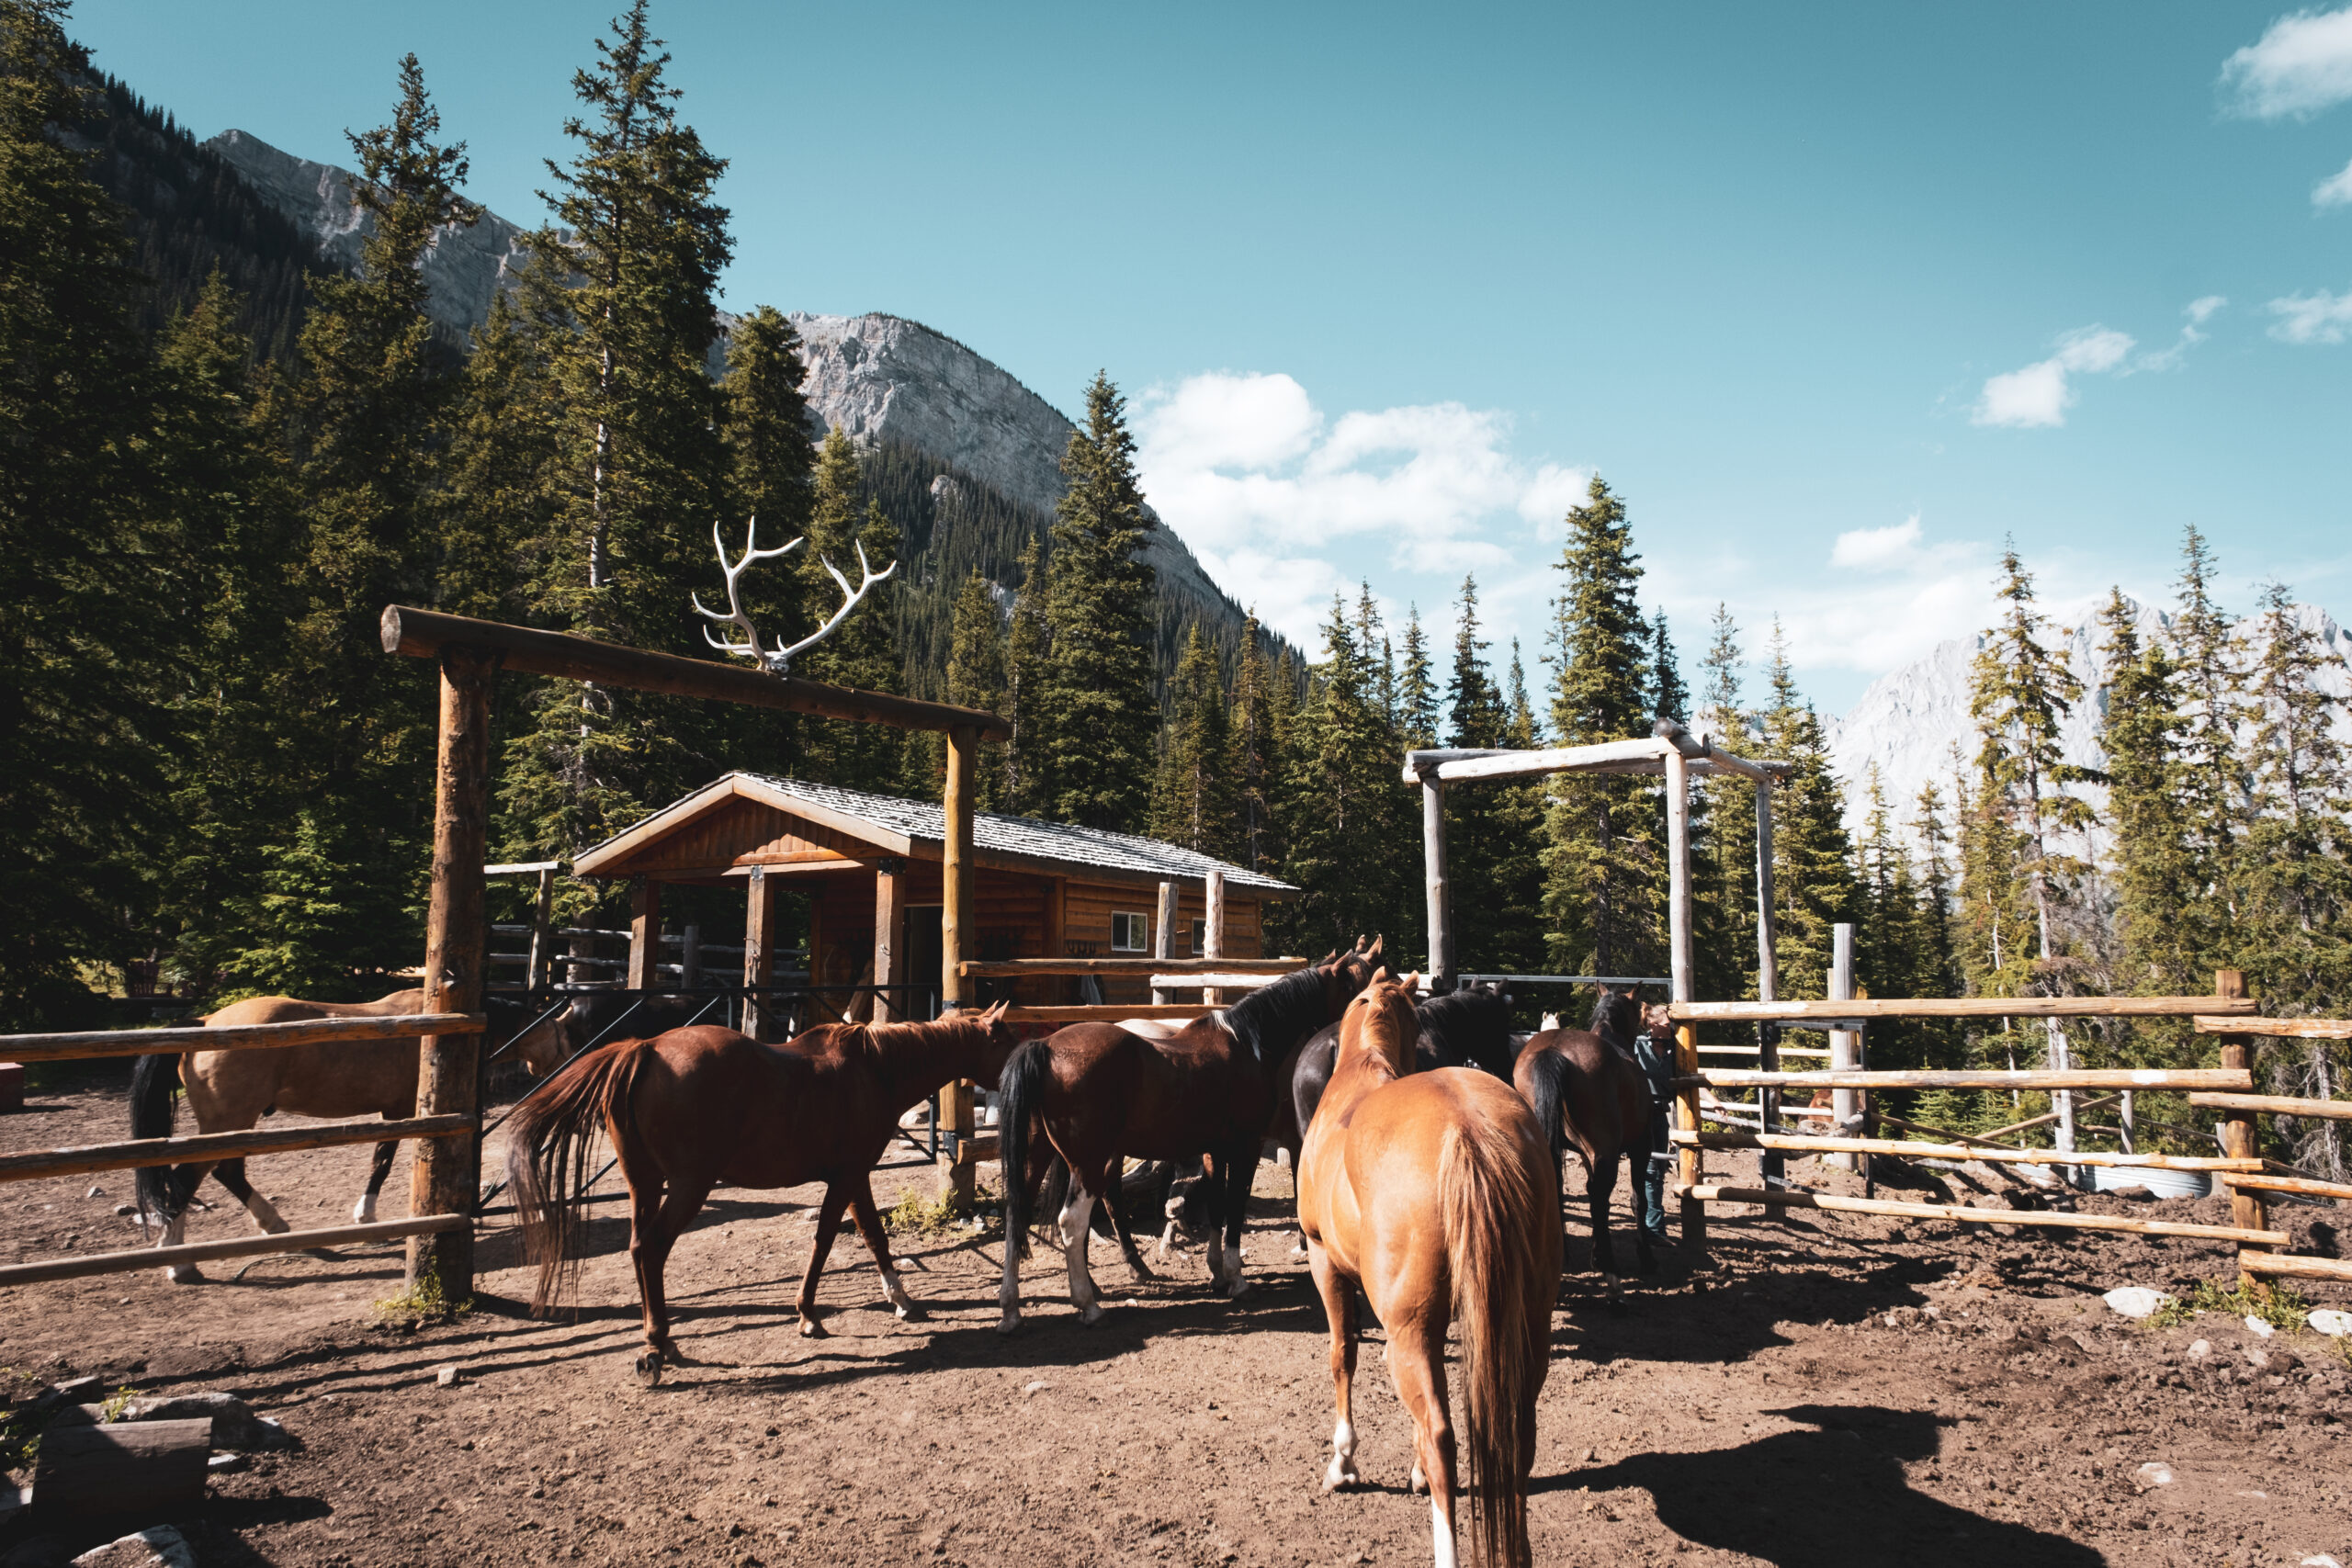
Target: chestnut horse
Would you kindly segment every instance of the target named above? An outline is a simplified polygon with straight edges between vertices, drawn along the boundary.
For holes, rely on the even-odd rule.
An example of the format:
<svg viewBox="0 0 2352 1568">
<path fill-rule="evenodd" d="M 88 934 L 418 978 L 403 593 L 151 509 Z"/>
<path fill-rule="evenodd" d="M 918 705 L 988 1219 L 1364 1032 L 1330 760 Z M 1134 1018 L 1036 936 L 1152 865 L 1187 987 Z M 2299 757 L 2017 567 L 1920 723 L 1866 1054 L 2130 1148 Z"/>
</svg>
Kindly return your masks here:
<svg viewBox="0 0 2352 1568">
<path fill-rule="evenodd" d="M 1652 1087 L 1631 1053 L 1630 1036 L 1640 1025 L 1633 991 L 1618 993 L 1602 987 L 1589 1032 L 1552 1027 L 1535 1033 L 1519 1054 L 1512 1080 L 1545 1130 L 1556 1169 L 1572 1145 L 1585 1164 L 1593 1265 L 1613 1288 L 1617 1274 L 1610 1232 L 1610 1209 L 1620 1157 L 1631 1161 L 1638 1269 L 1645 1275 L 1657 1271 L 1650 1234 L 1642 1223 L 1643 1179 L 1652 1155 L 1655 1103 Z"/>
<path fill-rule="evenodd" d="M 822 1336 L 815 1304 L 818 1282 L 846 1205 L 852 1209 L 899 1318 L 921 1313 L 897 1276 L 870 1185 L 870 1170 L 896 1134 L 899 1115 L 952 1080 L 994 1077 L 1018 1043 L 1000 1004 L 983 1013 L 910 1024 L 824 1024 L 774 1047 L 724 1027 L 699 1025 L 604 1045 L 574 1063 L 522 1102 L 508 1125 L 507 1168 L 525 1231 L 526 1257 L 537 1270 L 532 1310 L 544 1314 L 577 1275 L 580 1210 L 594 1134 L 601 1127 L 618 1157 L 632 1203 L 631 1255 L 639 1289 L 646 1349 L 635 1362 L 640 1379 L 658 1382 L 665 1359 L 677 1359 L 662 1284 L 667 1257 L 716 1184 L 769 1189 L 825 1182 L 815 1240 L 797 1301 L 802 1335 Z"/>
<path fill-rule="evenodd" d="M 198 1133 L 244 1131 L 273 1111 L 328 1118 L 406 1118 L 415 1115 L 420 1040 L 405 1035 L 379 1040 L 141 1056 L 134 1065 L 130 1106 L 131 1137 L 141 1139 L 171 1136 L 175 1120 L 175 1091 L 182 1087 Z M 243 1204 L 266 1235 L 289 1229 L 274 1206 L 250 1186 L 240 1157 L 219 1162 L 140 1168 L 135 1179 L 142 1226 L 161 1227 L 161 1247 L 183 1240 L 187 1207 L 208 1173 Z M 367 1003 L 326 1003 L 280 997 L 255 998 L 232 1004 L 201 1020 L 209 1027 L 424 1013 L 424 990 L 412 987 Z M 566 1056 L 563 1013 L 542 1017 L 514 1043 L 533 1074 L 545 1075 Z M 356 1224 L 375 1221 L 377 1201 L 399 1147 L 395 1141 L 377 1145 L 369 1177 L 351 1215 Z M 509 1031 L 530 1021 L 521 1009 L 494 997 L 490 1003 L 494 1029 L 504 1016 Z M 193 1264 L 178 1264 L 164 1270 L 174 1282 L 197 1282 L 204 1277 Z"/>
<path fill-rule="evenodd" d="M 1208 1261 L 1214 1283 L 1234 1300 L 1244 1294 L 1239 1240 L 1265 1130 L 1280 1092 L 1275 1071 L 1305 1037 L 1333 1018 L 1370 977 L 1381 943 L 1376 938 L 1368 950 L 1359 947 L 1254 989 L 1228 1009 L 1196 1019 L 1166 1039 L 1148 1039 L 1111 1023 L 1077 1023 L 1023 1046 L 1005 1064 L 1000 1081 L 1000 1130 L 1006 1195 L 1001 1333 L 1013 1333 L 1020 1318 L 1019 1262 L 1026 1251 L 1029 1201 L 1049 1151 L 1060 1155 L 1072 1173 L 1060 1220 L 1072 1301 L 1088 1325 L 1102 1315 L 1087 1262 L 1091 1205 L 1110 1191 L 1124 1156 L 1186 1161 L 1206 1152 L 1213 1159 L 1221 1231 L 1208 1242 Z M 1046 1135 L 1032 1145 L 1033 1119 Z"/>
<path fill-rule="evenodd" d="M 1555 1166 L 1533 1113 L 1510 1087 L 1487 1073 L 1457 1067 L 1413 1073 L 1416 1028 L 1410 984 L 1382 974 L 1344 1011 L 1335 1069 L 1308 1127 L 1299 1170 L 1299 1210 L 1313 1276 L 1331 1328 L 1330 1362 L 1337 1412 L 1326 1491 L 1359 1481 L 1350 1404 L 1356 1352 L 1354 1286 L 1360 1285 L 1388 1337 L 1387 1359 L 1396 1394 L 1414 1422 L 1413 1488 L 1430 1487 L 1435 1563 L 1453 1568 L 1455 1498 L 1462 1494 L 1445 1370 L 1448 1324 L 1462 1325 L 1465 1441 L 1477 1562 L 1529 1563 L 1525 1491 L 1536 1448 L 1536 1400 L 1548 1371 L 1551 1303 L 1560 1273 Z"/>
</svg>

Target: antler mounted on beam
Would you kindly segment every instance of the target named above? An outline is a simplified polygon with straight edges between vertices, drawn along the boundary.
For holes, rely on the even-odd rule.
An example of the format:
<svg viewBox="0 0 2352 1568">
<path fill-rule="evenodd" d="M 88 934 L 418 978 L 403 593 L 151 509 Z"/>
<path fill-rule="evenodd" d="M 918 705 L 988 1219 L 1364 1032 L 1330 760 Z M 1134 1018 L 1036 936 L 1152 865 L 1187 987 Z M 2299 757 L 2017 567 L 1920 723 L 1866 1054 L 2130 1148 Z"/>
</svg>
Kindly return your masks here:
<svg viewBox="0 0 2352 1568">
<path fill-rule="evenodd" d="M 846 595 L 841 608 L 810 636 L 786 648 L 780 640 L 773 650 L 761 648 L 758 628 L 741 605 L 737 584 L 741 574 L 754 561 L 784 556 L 806 541 L 798 537 L 783 547 L 763 550 L 756 547 L 756 517 L 748 525 L 745 550 L 741 559 L 729 564 L 716 520 L 713 526 L 714 545 L 728 584 L 730 610 L 723 615 L 701 605 L 698 596 L 691 596 L 694 608 L 708 619 L 740 628 L 745 636 L 742 643 L 724 639 L 707 627 L 706 641 L 721 651 L 755 660 L 769 674 L 787 674 L 790 660 L 831 635 L 873 586 L 895 573 L 896 561 L 877 574 L 872 570 L 860 541 L 855 544 L 863 580 L 854 591 L 843 574 L 823 557 L 819 559 Z"/>
</svg>

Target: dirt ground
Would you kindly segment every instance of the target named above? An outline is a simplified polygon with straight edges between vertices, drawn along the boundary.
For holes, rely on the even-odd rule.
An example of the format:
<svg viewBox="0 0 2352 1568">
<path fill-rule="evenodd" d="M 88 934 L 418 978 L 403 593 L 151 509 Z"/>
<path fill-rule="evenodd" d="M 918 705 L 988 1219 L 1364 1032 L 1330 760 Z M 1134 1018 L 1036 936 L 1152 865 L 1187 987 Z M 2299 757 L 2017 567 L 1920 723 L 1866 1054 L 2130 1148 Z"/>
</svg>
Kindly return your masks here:
<svg viewBox="0 0 2352 1568">
<path fill-rule="evenodd" d="M 280 1420 L 300 1447 L 218 1477 L 189 1534 L 204 1564 L 796 1563 L 1313 1564 L 1427 1562 L 1428 1508 L 1405 1492 L 1410 1440 L 1372 1334 L 1357 1381 L 1363 1490 L 1319 1492 L 1332 1416 L 1323 1315 L 1285 1235 L 1289 1172 L 1263 1166 L 1248 1251 L 1256 1291 L 1239 1304 L 1212 1298 L 1197 1250 L 1138 1284 L 1103 1243 L 1093 1263 L 1114 1309 L 1094 1329 L 1077 1325 L 1051 1253 L 1026 1269 L 1027 1325 L 1012 1339 L 995 1333 L 999 1241 L 970 1233 L 904 1242 L 908 1280 L 929 1320 L 894 1321 L 854 1232 L 838 1243 L 821 1293 L 828 1337 L 804 1338 L 791 1306 L 818 1192 L 720 1190 L 674 1258 L 669 1280 L 686 1365 L 650 1390 L 628 1374 L 639 1330 L 618 1205 L 601 1205 L 576 1319 L 533 1321 L 512 1229 L 488 1231 L 476 1307 L 455 1324 L 409 1332 L 374 1321 L 373 1303 L 401 1288 L 396 1248 L 207 1266 L 210 1283 L 173 1287 L 153 1271 L 0 1292 L 0 1365 L 44 1382 L 91 1373 L 151 1393 L 232 1390 Z M 2109 1313 L 2098 1295 L 2118 1283 L 2177 1289 L 2230 1273 L 2223 1246 L 2083 1233 L 2029 1233 L 1831 1214 L 1745 1220 L 1717 1212 L 1703 1262 L 1681 1247 L 1612 1314 L 1594 1274 L 1571 1274 L 1557 1314 L 1531 1510 L 1538 1562 L 2298 1565 L 2322 1553 L 2352 1563 L 2352 1372 L 2335 1344 L 2309 1333 L 2259 1341 L 2233 1317 L 2153 1331 Z M 0 1188 L 0 1261 L 132 1245 L 127 1172 Z M 0 1148 L 13 1150 L 122 1138 L 124 1063 L 45 1084 L 24 1114 L 0 1117 Z M 298 1227 L 340 1223 L 363 1179 L 368 1150 L 349 1147 L 254 1160 L 254 1181 Z M 51 1562 L 87 1543 L 17 1529 L 0 1563 Z M 2098 1199 L 2114 1212 L 2220 1221 L 2225 1203 Z M 903 1145 L 876 1181 L 885 1205 L 933 1180 Z M 190 1239 L 242 1234 L 251 1223 L 213 1188 Z M 2295 1206 L 2280 1223 L 2333 1252 L 2336 1209 Z M 1853 1190 L 1852 1179 L 1804 1162 L 1791 1173 L 1811 1186 Z M 2154 1461 L 2176 1479 L 2143 1493 L 2134 1472 Z M 383 1207 L 404 1210 L 405 1158 Z M 2352 1292 L 2320 1286 L 2313 1301 L 2352 1306 Z"/>
</svg>

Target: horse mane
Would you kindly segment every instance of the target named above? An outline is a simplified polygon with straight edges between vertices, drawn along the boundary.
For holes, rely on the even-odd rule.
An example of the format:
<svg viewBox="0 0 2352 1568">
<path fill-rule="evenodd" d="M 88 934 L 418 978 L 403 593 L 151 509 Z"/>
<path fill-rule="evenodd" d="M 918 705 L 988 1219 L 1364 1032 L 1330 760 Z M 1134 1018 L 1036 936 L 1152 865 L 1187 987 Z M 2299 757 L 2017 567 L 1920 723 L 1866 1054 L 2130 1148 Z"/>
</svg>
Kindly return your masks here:
<svg viewBox="0 0 2352 1568">
<path fill-rule="evenodd" d="M 1473 1066 L 1497 1071 L 1493 1049 L 1482 1053 L 1480 1045 L 1498 1046 L 1504 1058 L 1509 1057 L 1510 998 L 1482 986 L 1457 990 L 1419 1003 L 1416 1010 L 1421 1033 L 1430 1041 L 1439 1066 Z M 1500 1069 L 1508 1075 L 1507 1059 Z"/>
<path fill-rule="evenodd" d="M 1381 1031 L 1385 1032 L 1373 1034 L 1370 1049 L 1394 1077 L 1408 1076 L 1417 1067 L 1416 1049 L 1421 1029 L 1408 993 L 1400 986 L 1365 993 L 1366 1010 L 1365 1032 Z"/>
<path fill-rule="evenodd" d="M 1263 1036 L 1279 1026 L 1290 1025 L 1284 1032 L 1294 1037 L 1301 1036 L 1328 1022 L 1324 969 L 1318 965 L 1295 971 L 1251 991 L 1226 1010 L 1227 1027 L 1263 1063 L 1270 1055 L 1263 1047 Z"/>
</svg>

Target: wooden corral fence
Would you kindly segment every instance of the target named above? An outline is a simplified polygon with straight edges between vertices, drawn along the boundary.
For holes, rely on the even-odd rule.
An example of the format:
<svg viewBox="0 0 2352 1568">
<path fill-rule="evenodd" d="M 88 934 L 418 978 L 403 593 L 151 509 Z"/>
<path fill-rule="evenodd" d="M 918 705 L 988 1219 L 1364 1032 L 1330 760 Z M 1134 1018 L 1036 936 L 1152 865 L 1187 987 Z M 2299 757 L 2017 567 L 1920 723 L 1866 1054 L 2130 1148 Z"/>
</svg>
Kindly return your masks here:
<svg viewBox="0 0 2352 1568">
<path fill-rule="evenodd" d="M 469 1109 L 396 1120 L 363 1119 L 300 1126 L 130 1141 L 0 1155 L 0 1182 L 209 1161 L 334 1145 L 420 1139 L 430 1148 L 442 1140 L 473 1141 L 479 1117 Z M 97 1057 L 281 1047 L 299 1044 L 372 1041 L 426 1035 L 470 1038 L 486 1026 L 481 1013 L 446 1013 L 333 1019 L 217 1028 L 195 1027 L 0 1037 L 0 1057 L 28 1064 Z M 469 1201 L 443 1210 L 427 1210 L 409 1219 L 61 1258 L 0 1267 L 0 1287 L 73 1279 L 153 1267 L 443 1234 L 471 1227 Z"/>
</svg>

